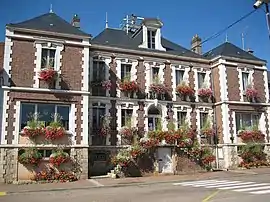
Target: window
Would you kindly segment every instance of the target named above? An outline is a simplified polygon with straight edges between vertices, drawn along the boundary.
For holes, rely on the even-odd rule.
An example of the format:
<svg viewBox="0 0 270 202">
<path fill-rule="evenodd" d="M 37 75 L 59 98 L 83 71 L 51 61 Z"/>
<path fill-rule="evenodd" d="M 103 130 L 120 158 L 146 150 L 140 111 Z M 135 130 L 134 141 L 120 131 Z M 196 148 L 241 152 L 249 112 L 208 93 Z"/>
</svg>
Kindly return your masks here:
<svg viewBox="0 0 270 202">
<path fill-rule="evenodd" d="M 100 104 L 97 103 L 93 104 L 93 112 L 92 117 L 93 115 L 92 123 L 92 127 L 94 131 L 96 131 L 100 129 L 101 129 L 102 125 L 102 120 L 105 115 L 106 111 L 106 105 L 104 104 Z"/>
<path fill-rule="evenodd" d="M 242 73 L 242 79 L 243 91 L 246 91 L 247 87 L 248 87 L 249 73 L 243 72 Z"/>
<path fill-rule="evenodd" d="M 122 64 L 121 67 L 121 79 L 122 83 L 125 79 L 125 81 L 130 81 L 131 77 L 131 65 L 129 64 Z"/>
<path fill-rule="evenodd" d="M 121 124 L 122 128 L 124 126 L 131 126 L 130 123 L 131 125 L 131 121 L 133 110 L 134 109 L 122 109 L 121 112 L 121 116 L 122 114 L 121 119 Z"/>
<path fill-rule="evenodd" d="M 48 68 L 50 67 L 53 68 L 55 64 L 55 51 L 56 53 L 55 49 L 47 49 L 43 48 L 42 51 L 41 69 Z"/>
<path fill-rule="evenodd" d="M 159 109 L 153 106 L 151 106 L 148 111 L 148 129 L 149 131 L 158 130 L 162 130 L 161 114 Z"/>
<path fill-rule="evenodd" d="M 159 68 L 157 67 L 152 67 L 152 83 L 158 83 L 159 81 Z"/>
<path fill-rule="evenodd" d="M 176 80 L 176 86 L 180 84 L 182 83 L 180 82 L 183 82 L 184 71 L 182 70 L 175 70 Z"/>
<path fill-rule="evenodd" d="M 200 72 L 198 74 L 198 89 L 205 87 L 204 86 L 204 84 L 206 73 Z"/>
<path fill-rule="evenodd" d="M 260 115 L 259 114 L 243 113 L 236 113 L 236 128 L 237 132 L 240 130 L 250 129 L 254 127 L 257 127 L 259 123 L 259 119 Z"/>
<path fill-rule="evenodd" d="M 92 86 L 92 95 L 95 96 L 106 96 L 106 89 L 103 88 L 101 84 L 102 81 L 105 81 L 106 77 L 104 76 L 106 75 L 105 62 L 101 61 L 94 61 L 93 64 L 93 69 Z"/>
<path fill-rule="evenodd" d="M 53 149 L 39 149 L 38 152 L 40 153 L 43 158 L 49 158 L 52 153 L 53 153 Z M 63 152 L 65 152 L 70 155 L 71 150 L 69 149 L 64 149 Z M 23 154 L 25 150 L 24 149 L 20 149 L 22 150 L 19 150 L 19 155 Z"/>
<path fill-rule="evenodd" d="M 147 32 L 148 39 L 147 37 L 148 41 L 148 48 L 153 49 L 155 49 L 155 40 L 156 32 L 157 31 L 149 30 Z"/>
<path fill-rule="evenodd" d="M 187 112 L 178 111 L 177 114 L 177 124 L 179 129 L 182 125 L 184 125 L 186 120 L 187 114 Z"/>
<path fill-rule="evenodd" d="M 37 119 L 45 125 L 43 126 L 48 126 L 51 122 L 56 121 L 59 117 L 61 123 L 66 130 L 69 130 L 69 119 L 70 107 L 68 106 L 63 105 L 47 104 L 38 104 L 26 103 L 22 103 L 21 106 L 21 114 L 20 125 L 20 129 L 23 129 L 27 124 L 30 119 Z M 58 115 L 58 118 L 57 116 L 54 115 Z"/>
<path fill-rule="evenodd" d="M 105 79 L 105 62 L 101 61 L 93 61 L 93 81 L 104 81 Z"/>
<path fill-rule="evenodd" d="M 201 129 L 207 124 L 208 118 L 208 113 L 204 112 L 200 112 L 200 129 Z"/>
</svg>

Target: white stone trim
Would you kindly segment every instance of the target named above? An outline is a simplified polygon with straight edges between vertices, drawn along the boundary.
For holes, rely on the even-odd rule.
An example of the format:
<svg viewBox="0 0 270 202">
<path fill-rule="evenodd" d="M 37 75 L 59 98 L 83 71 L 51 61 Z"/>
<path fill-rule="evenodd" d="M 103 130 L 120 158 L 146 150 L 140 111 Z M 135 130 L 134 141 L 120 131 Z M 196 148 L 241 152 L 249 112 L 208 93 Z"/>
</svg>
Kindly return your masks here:
<svg viewBox="0 0 270 202">
<path fill-rule="evenodd" d="M 82 68 L 82 85 L 81 90 L 84 91 L 89 91 L 89 69 L 93 69 L 91 68 L 89 68 L 90 62 L 89 57 L 90 59 L 89 54 L 89 48 L 87 47 L 85 47 L 82 52 L 83 54 L 82 63 L 83 61 Z M 91 65 L 90 67 L 92 67 Z"/>
<path fill-rule="evenodd" d="M 254 80 L 253 73 L 254 75 L 254 70 L 250 70 L 249 73 L 249 78 L 248 76 L 249 84 L 251 84 L 252 88 L 254 85 Z"/>
<path fill-rule="evenodd" d="M 229 108 L 227 104 L 222 104 L 221 106 L 222 122 L 222 128 L 223 140 L 225 144 L 226 144 L 230 143 L 229 132 L 229 118 L 228 116 L 229 112 Z M 229 168 L 230 162 L 229 156 L 229 152 L 228 149 L 225 148 L 224 151 L 225 167 L 225 168 Z"/>
<path fill-rule="evenodd" d="M 136 81 L 137 79 L 137 68 L 136 67 L 138 66 L 139 62 L 138 61 L 134 61 L 132 62 L 131 73 L 131 79 L 132 81 Z M 141 74 L 143 73 L 138 73 Z"/>
<path fill-rule="evenodd" d="M 131 122 L 133 122 L 133 126 L 136 127 L 137 127 L 138 121 L 138 115 L 137 111 L 139 110 L 139 105 L 135 105 L 134 107 L 133 105 L 133 119 L 135 119 Z"/>
<path fill-rule="evenodd" d="M 265 113 L 267 112 L 263 113 L 265 112 L 261 113 L 261 115 L 259 121 L 259 130 L 264 134 L 266 134 L 266 128 Z M 265 140 L 267 137 L 268 136 L 265 136 Z"/>
<path fill-rule="evenodd" d="M 226 69 L 225 65 L 221 64 L 218 67 L 219 72 L 219 76 L 220 82 L 219 81 L 220 87 L 220 97 L 221 101 L 227 101 L 228 99 L 228 91 L 227 78 Z"/>
<path fill-rule="evenodd" d="M 200 114 L 201 110 L 197 108 L 195 111 L 196 111 L 196 122 L 197 134 L 198 142 L 200 143 L 201 142 L 200 129 L 201 124 L 200 121 Z"/>
<path fill-rule="evenodd" d="M 243 89 L 242 74 L 242 70 L 239 68 L 237 68 L 238 76 L 239 87 L 240 97 L 240 101 L 243 102 L 244 102 Z"/>
<path fill-rule="evenodd" d="M 122 64 L 121 60 L 117 59 L 116 62 L 117 66 L 116 67 L 116 77 L 122 79 L 121 77 L 121 73 L 122 69 L 120 68 L 122 68 Z M 116 94 L 118 94 L 115 96 L 120 97 L 121 95 L 121 91 L 118 87 L 116 90 Z"/>
<path fill-rule="evenodd" d="M 192 71 L 194 71 L 194 76 L 193 74 L 194 79 L 195 93 L 195 101 L 198 102 L 199 101 L 198 92 L 198 72 L 196 68 Z"/>
<path fill-rule="evenodd" d="M 39 88 L 39 72 L 41 68 L 41 61 L 42 49 L 42 45 L 38 43 L 36 43 L 35 46 L 36 50 L 35 55 L 34 65 L 35 63 L 34 72 L 34 79 L 33 77 L 34 82 L 33 87 L 35 88 Z"/>
<path fill-rule="evenodd" d="M 174 114 L 173 117 L 175 121 L 175 128 L 178 128 L 178 123 L 179 121 L 177 117 L 177 112 L 186 112 L 186 120 L 185 120 L 190 126 L 191 122 L 191 116 L 192 108 L 190 106 L 186 105 L 173 105 L 173 110 Z M 183 109 L 186 108 L 186 110 Z"/>
<path fill-rule="evenodd" d="M 71 139 L 72 145 L 76 145 L 76 140 L 75 138 L 77 134 L 76 133 L 76 126 L 77 128 L 76 123 L 77 118 L 76 115 L 77 109 L 75 105 L 76 104 L 71 104 L 70 106 L 69 121 L 69 130 L 72 134 Z"/>
<path fill-rule="evenodd" d="M 9 37 L 9 34 L 13 34 L 13 31 L 6 29 L 5 46 L 4 52 L 4 56 L 3 67 L 5 71 L 4 70 L 3 77 L 4 81 L 4 85 L 9 86 L 10 86 L 10 83 L 9 78 L 11 78 L 11 71 L 12 53 L 12 49 L 13 43 L 11 39 L 11 37 Z"/>
<path fill-rule="evenodd" d="M 13 116 L 14 116 L 14 120 L 16 121 L 13 122 L 13 126 L 15 130 L 13 131 L 14 139 L 12 140 L 12 144 L 19 144 L 19 140 L 20 124 L 20 117 L 21 113 L 19 112 L 21 112 L 20 107 L 21 103 L 20 101 L 16 101 L 15 105 L 14 106 L 14 112 L 15 112 Z"/>
<path fill-rule="evenodd" d="M 1 140 L 1 144 L 7 144 L 7 140 L 4 138 L 7 136 L 7 132 L 6 128 L 8 125 L 8 115 L 7 110 L 8 110 L 10 105 L 9 105 L 8 101 L 9 103 L 9 97 L 8 93 L 9 93 L 8 91 L 4 91 L 3 94 L 3 104 L 2 121 L 2 125 Z"/>
<path fill-rule="evenodd" d="M 105 61 L 104 60 L 106 66 L 105 69 L 106 73 L 105 71 L 105 80 L 109 80 L 110 76 L 110 72 L 109 74 L 111 59 L 110 58 L 106 58 Z M 110 94 L 109 90 L 106 90 L 106 96 L 109 97 L 110 95 Z"/>
<path fill-rule="evenodd" d="M 168 130 L 167 126 L 168 122 L 166 118 L 167 116 L 167 106 L 164 104 L 159 105 L 161 106 L 161 119 L 162 129 L 163 131 L 167 131 Z"/>
<path fill-rule="evenodd" d="M 264 71 L 263 74 L 264 78 L 264 82 L 265 94 L 265 102 L 268 103 L 269 101 L 269 89 L 268 80 L 267 71 Z"/>
<path fill-rule="evenodd" d="M 238 143 L 237 133 L 236 129 L 237 131 L 236 126 L 236 116 L 235 111 L 232 111 L 232 116 L 231 114 L 232 118 L 233 128 L 232 128 L 234 132 L 233 131 L 234 143 Z"/>
<path fill-rule="evenodd" d="M 165 78 L 164 77 L 165 71 L 164 73 L 165 68 L 165 64 L 163 64 L 159 66 L 159 75 L 160 83 L 163 84 L 164 84 Z"/>
<path fill-rule="evenodd" d="M 204 84 L 205 88 L 210 88 L 211 84 L 211 78 L 210 80 L 211 70 L 209 70 L 204 73 L 206 73 L 204 81 Z"/>
<path fill-rule="evenodd" d="M 117 111 L 116 116 L 117 120 L 116 118 L 117 128 L 116 127 L 117 131 L 120 131 L 121 129 L 121 116 L 122 118 L 121 110 L 122 108 L 120 107 L 122 106 L 117 103 L 116 107 Z M 118 139 L 117 145 L 121 145 L 121 136 L 118 132 L 117 135 L 117 141 Z"/>
<path fill-rule="evenodd" d="M 172 70 L 171 74 L 172 82 L 172 100 L 175 101 L 176 101 L 176 74 L 175 73 L 176 69 L 175 65 L 171 65 L 171 70 Z"/>
<path fill-rule="evenodd" d="M 61 52 L 63 51 L 64 47 L 65 46 L 58 46 L 56 47 L 55 58 L 55 70 L 56 70 L 58 74 L 58 79 L 57 77 L 55 88 L 57 89 L 61 89 L 60 83 L 61 81 L 61 76 L 60 78 L 61 72 L 62 60 L 62 56 Z"/>
<path fill-rule="evenodd" d="M 89 118 L 88 114 L 89 104 L 88 106 L 89 102 L 89 97 L 87 95 L 83 95 L 82 98 L 81 103 L 82 107 L 81 111 L 82 113 L 81 118 L 82 122 L 81 126 L 82 130 L 82 139 L 81 144 L 86 144 L 84 145 L 88 144 L 89 140 L 88 136 L 89 132 L 89 123 L 88 118 Z"/>
</svg>

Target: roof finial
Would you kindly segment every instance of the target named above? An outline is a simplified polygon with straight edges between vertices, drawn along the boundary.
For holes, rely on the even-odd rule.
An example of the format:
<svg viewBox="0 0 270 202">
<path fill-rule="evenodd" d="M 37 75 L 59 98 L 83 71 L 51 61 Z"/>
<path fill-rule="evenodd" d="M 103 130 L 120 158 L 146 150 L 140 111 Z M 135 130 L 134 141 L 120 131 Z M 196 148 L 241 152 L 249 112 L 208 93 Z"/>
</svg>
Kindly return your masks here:
<svg viewBox="0 0 270 202">
<path fill-rule="evenodd" d="M 105 28 L 108 28 L 108 16 L 106 11 L 106 21 Z"/>
<path fill-rule="evenodd" d="M 50 3 L 50 13 L 53 13 L 52 3 L 51 5 Z"/>
<path fill-rule="evenodd" d="M 226 33 L 225 43 L 226 42 L 228 42 L 228 33 Z"/>
</svg>

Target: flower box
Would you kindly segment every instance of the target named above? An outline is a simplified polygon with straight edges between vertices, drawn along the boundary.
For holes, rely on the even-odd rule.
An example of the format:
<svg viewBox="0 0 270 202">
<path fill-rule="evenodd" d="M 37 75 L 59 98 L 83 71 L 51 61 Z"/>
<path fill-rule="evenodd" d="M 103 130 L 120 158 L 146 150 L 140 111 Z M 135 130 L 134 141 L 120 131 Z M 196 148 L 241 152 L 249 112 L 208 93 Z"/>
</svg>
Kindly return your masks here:
<svg viewBox="0 0 270 202">
<path fill-rule="evenodd" d="M 198 90 L 198 95 L 203 102 L 209 102 L 209 100 L 212 96 L 213 94 L 212 89 L 208 88 L 202 88 Z"/>
<path fill-rule="evenodd" d="M 39 72 L 39 79 L 49 83 L 54 82 L 57 77 L 57 71 L 52 68 L 46 68 L 48 69 L 44 69 Z"/>
<path fill-rule="evenodd" d="M 40 162 L 40 161 L 42 158 L 42 156 L 37 149 L 33 148 L 30 148 L 26 149 L 23 153 L 18 156 L 18 162 L 24 165 L 25 166 L 37 166 Z"/>
<path fill-rule="evenodd" d="M 248 101 L 253 102 L 254 102 L 258 95 L 258 91 L 256 89 L 252 88 L 247 88 L 245 92 L 246 98 L 247 96 Z"/>
<path fill-rule="evenodd" d="M 194 96 L 195 91 L 189 86 L 185 84 L 179 84 L 176 88 L 177 94 L 178 92 L 181 97 L 183 101 L 186 101 L 186 98 L 190 96 Z"/>
<path fill-rule="evenodd" d="M 151 84 L 150 87 L 150 91 L 155 92 L 157 94 L 165 94 L 167 92 L 167 88 L 162 84 Z"/>
<path fill-rule="evenodd" d="M 240 130 L 238 135 L 242 140 L 242 141 L 246 143 L 247 142 L 264 142 L 265 140 L 265 136 L 261 131 L 257 130 L 242 130 L 241 132 Z"/>
<path fill-rule="evenodd" d="M 60 151 L 52 153 L 49 159 L 49 162 L 53 165 L 57 167 L 59 167 L 61 165 L 70 161 L 70 157 L 69 157 L 68 153 Z"/>
<path fill-rule="evenodd" d="M 124 92 L 136 92 L 140 89 L 139 88 L 138 84 L 134 81 L 123 81 L 125 82 L 121 82 L 119 85 L 119 89 Z"/>
</svg>

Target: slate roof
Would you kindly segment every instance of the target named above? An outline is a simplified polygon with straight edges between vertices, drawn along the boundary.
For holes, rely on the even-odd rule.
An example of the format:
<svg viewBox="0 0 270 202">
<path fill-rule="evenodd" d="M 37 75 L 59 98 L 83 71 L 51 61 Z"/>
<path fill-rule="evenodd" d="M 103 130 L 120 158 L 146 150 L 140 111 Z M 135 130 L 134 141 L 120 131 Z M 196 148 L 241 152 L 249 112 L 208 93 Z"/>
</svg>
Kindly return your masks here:
<svg viewBox="0 0 270 202">
<path fill-rule="evenodd" d="M 212 59 L 218 56 L 224 56 L 237 58 L 251 60 L 255 61 L 259 61 L 266 62 L 266 61 L 255 56 L 245 51 L 231 43 L 227 42 L 224 43 L 213 49 L 204 54 L 204 56 L 208 59 Z"/>
<path fill-rule="evenodd" d="M 68 34 L 86 37 L 90 37 L 90 35 L 73 26 L 68 22 L 63 19 L 54 13 L 47 13 L 40 16 L 19 23 L 13 24 L 7 24 L 8 27 L 21 28 L 37 30 L 58 33 Z"/>
<path fill-rule="evenodd" d="M 150 49 L 145 49 L 137 47 L 142 43 L 142 33 L 140 30 L 134 37 L 132 33 L 128 34 L 123 30 L 117 29 L 107 28 L 94 38 L 92 39 L 91 43 L 96 44 L 111 46 L 130 49 L 143 51 L 160 52 L 165 52 L 163 51 L 156 50 Z M 166 53 L 182 56 L 197 58 L 204 58 L 204 57 L 189 50 L 162 37 L 161 41 L 162 45 L 166 50 Z"/>
</svg>

